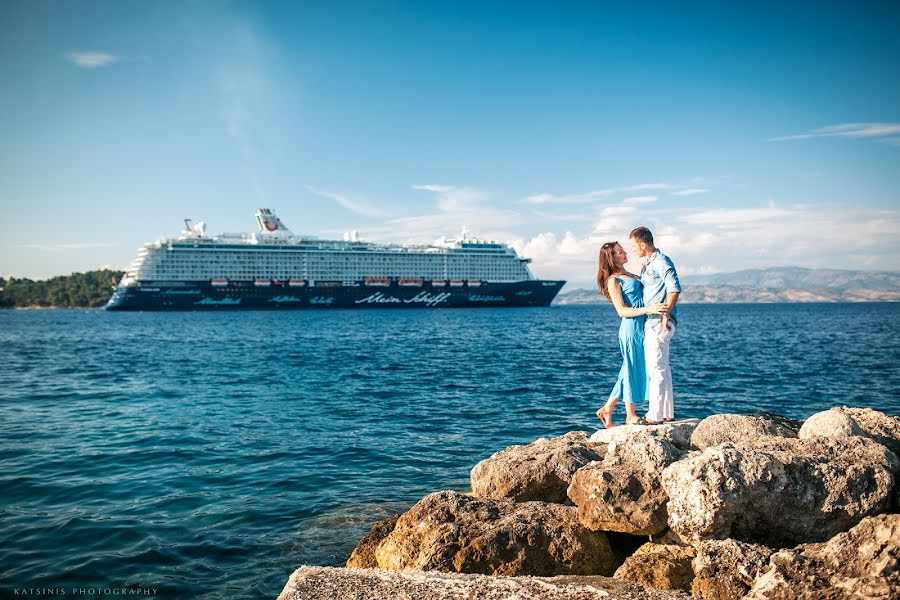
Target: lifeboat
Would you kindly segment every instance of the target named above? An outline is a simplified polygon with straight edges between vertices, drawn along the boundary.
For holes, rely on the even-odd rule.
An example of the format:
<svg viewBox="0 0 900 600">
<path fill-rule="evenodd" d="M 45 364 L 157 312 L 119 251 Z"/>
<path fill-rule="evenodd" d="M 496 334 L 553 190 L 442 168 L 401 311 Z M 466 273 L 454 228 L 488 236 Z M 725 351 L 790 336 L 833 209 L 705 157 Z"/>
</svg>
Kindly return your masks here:
<svg viewBox="0 0 900 600">
<path fill-rule="evenodd" d="M 423 283 L 423 280 L 418 278 L 401 278 L 398 282 L 399 286 L 410 287 L 421 287 Z"/>
<path fill-rule="evenodd" d="M 291 287 L 302 287 L 306 285 L 306 281 L 304 280 L 300 280 L 292 279 L 288 281 L 288 286 Z"/>
<path fill-rule="evenodd" d="M 447 285 L 447 282 L 444 280 L 432 280 L 431 284 L 433 288 L 434 287 L 442 287 Z"/>
<path fill-rule="evenodd" d="M 268 287 L 272 284 L 271 280 L 265 279 L 256 279 L 255 282 L 255 286 L 258 287 Z"/>
<path fill-rule="evenodd" d="M 389 286 L 390 282 L 388 278 L 384 278 L 370 277 L 371 278 L 366 278 L 364 282 L 366 286 Z"/>
<path fill-rule="evenodd" d="M 450 284 L 451 287 L 460 287 L 464 285 L 464 282 L 461 280 L 451 280 L 449 284 Z"/>
<path fill-rule="evenodd" d="M 478 287 L 482 285 L 482 282 L 479 280 L 468 280 L 467 285 L 470 287 Z"/>
<path fill-rule="evenodd" d="M 228 285 L 230 281 L 226 278 L 213 278 L 211 281 L 211 285 L 215 287 L 224 287 Z"/>
</svg>

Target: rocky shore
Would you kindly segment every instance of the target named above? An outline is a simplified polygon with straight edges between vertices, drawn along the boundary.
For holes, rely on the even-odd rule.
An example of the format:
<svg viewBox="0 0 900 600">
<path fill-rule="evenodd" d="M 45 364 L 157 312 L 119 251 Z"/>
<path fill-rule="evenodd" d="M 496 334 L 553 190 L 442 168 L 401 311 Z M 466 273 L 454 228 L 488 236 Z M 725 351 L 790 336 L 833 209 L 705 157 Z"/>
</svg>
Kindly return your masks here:
<svg viewBox="0 0 900 600">
<path fill-rule="evenodd" d="M 403 514 L 379 522 L 359 543 L 344 568 L 301 567 L 291 576 L 279 599 L 524 598 L 719 599 L 830 598 L 900 598 L 900 419 L 870 409 L 841 407 L 818 413 L 801 422 L 770 414 L 720 415 L 653 426 L 621 426 L 593 434 L 578 432 L 508 448 L 476 464 L 471 473 L 471 494 L 443 491 L 428 495 Z"/>
</svg>

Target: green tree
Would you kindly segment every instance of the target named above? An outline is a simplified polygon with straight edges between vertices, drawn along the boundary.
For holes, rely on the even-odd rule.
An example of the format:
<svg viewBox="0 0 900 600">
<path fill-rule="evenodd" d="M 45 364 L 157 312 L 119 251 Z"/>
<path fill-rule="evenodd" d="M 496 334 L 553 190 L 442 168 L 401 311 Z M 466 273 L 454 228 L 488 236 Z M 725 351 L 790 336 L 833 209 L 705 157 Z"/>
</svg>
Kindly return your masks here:
<svg viewBox="0 0 900 600">
<path fill-rule="evenodd" d="M 123 272 L 104 269 L 85 273 L 74 273 L 68 276 L 58 276 L 47 280 L 35 281 L 25 278 L 21 279 L 13 278 L 6 279 L 0 278 L 0 308 L 31 307 L 35 306 L 48 307 L 101 307 L 106 303 L 113 290 L 113 280 L 118 281 L 122 278 Z"/>
</svg>

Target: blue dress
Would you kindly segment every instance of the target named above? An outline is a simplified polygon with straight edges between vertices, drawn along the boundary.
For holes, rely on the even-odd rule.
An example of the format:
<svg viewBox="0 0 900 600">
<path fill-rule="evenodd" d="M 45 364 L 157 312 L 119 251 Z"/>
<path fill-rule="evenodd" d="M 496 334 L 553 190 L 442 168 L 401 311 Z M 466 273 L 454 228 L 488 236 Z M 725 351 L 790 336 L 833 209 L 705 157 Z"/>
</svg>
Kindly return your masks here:
<svg viewBox="0 0 900 600">
<path fill-rule="evenodd" d="M 645 400 L 645 394 L 647 379 L 643 344 L 645 316 L 622 318 L 619 330 L 619 345 L 624 360 L 614 387 L 610 394 L 609 398 L 618 398 L 627 404 Z M 624 277 L 616 277 L 621 283 L 622 296 L 625 306 L 634 308 L 643 307 L 643 287 L 641 281 Z"/>
</svg>

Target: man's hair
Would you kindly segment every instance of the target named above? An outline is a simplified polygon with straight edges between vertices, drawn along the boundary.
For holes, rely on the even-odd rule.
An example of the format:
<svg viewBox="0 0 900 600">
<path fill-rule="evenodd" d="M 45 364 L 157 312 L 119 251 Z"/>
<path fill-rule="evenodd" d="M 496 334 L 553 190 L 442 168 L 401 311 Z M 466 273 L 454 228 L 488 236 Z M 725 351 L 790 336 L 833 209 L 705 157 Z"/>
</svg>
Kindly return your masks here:
<svg viewBox="0 0 900 600">
<path fill-rule="evenodd" d="M 645 227 L 637 227 L 630 232 L 629 237 L 634 239 L 640 242 L 644 242 L 650 246 L 654 246 L 653 236 L 649 229 Z"/>
</svg>

